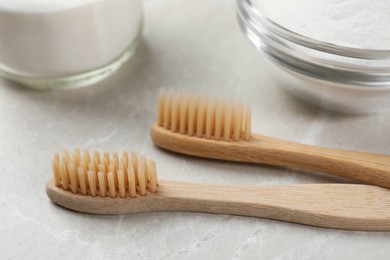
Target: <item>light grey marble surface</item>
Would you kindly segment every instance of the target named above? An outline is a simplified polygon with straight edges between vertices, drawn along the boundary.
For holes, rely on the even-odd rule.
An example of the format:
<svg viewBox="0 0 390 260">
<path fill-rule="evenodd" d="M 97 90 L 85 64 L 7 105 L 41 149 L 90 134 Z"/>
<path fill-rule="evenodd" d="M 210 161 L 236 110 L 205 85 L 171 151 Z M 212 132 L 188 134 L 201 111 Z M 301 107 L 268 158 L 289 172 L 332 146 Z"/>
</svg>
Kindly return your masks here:
<svg viewBox="0 0 390 260">
<path fill-rule="evenodd" d="M 385 232 L 357 232 L 318 228 L 276 221 L 244 217 L 190 213 L 154 213 L 119 216 L 96 216 L 76 213 L 51 204 L 44 191 L 45 182 L 51 177 L 50 159 L 55 151 L 76 147 L 117 151 L 135 149 L 157 160 L 160 178 L 213 183 L 266 185 L 300 183 L 339 182 L 343 180 L 323 175 L 273 167 L 238 164 L 206 160 L 170 154 L 154 147 L 149 137 L 149 128 L 154 120 L 157 90 L 163 86 L 173 86 L 241 97 L 252 104 L 254 132 L 311 144 L 390 154 L 390 114 L 358 116 L 337 115 L 300 103 L 279 89 L 267 73 L 256 52 L 240 32 L 236 22 L 234 1 L 216 0 L 145 0 L 145 25 L 142 43 L 135 56 L 124 68 L 107 80 L 93 87 L 78 90 L 51 92 L 32 91 L 0 79 L 0 259 L 67 259 L 71 258 L 102 259 L 117 259 L 135 257 L 134 259 L 374 259 L 388 259 L 390 255 L 390 234 Z"/>
</svg>

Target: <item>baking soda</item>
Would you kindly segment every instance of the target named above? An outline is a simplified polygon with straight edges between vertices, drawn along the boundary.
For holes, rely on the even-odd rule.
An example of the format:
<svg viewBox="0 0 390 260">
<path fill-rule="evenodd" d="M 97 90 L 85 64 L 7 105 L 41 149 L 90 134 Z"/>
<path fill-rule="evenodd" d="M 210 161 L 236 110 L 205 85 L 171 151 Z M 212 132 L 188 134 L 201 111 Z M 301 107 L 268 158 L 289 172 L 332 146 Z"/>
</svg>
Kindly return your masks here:
<svg viewBox="0 0 390 260">
<path fill-rule="evenodd" d="M 109 64 L 121 55 L 134 42 L 138 35 L 142 19 L 141 0 L 11 0 L 0 0 L 0 69 L 17 75 L 37 77 L 55 77 L 72 75 L 91 71 Z"/>
<path fill-rule="evenodd" d="M 280 25 L 290 30 L 305 36 L 321 41 L 349 47 L 373 49 L 390 49 L 390 1 L 343 0 L 282 0 L 253 0 L 253 3 L 269 18 Z"/>
</svg>

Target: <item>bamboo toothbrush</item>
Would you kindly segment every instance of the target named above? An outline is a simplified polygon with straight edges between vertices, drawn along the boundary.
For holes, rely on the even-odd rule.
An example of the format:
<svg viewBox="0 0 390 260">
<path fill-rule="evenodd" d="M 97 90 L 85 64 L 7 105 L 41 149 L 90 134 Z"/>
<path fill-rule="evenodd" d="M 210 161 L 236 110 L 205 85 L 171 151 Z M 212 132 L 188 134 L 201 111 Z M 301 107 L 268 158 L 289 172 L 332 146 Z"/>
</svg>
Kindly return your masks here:
<svg viewBox="0 0 390 260">
<path fill-rule="evenodd" d="M 207 158 L 254 163 L 261 163 L 327 173 L 356 180 L 362 182 L 390 188 L 390 155 L 385 155 L 341 150 L 307 145 L 251 133 L 251 111 L 249 106 L 239 102 L 229 101 L 219 98 L 210 98 L 206 96 L 196 96 L 190 93 L 170 90 L 161 90 L 159 95 L 158 102 L 157 122 L 152 126 L 151 135 L 153 142 L 158 146 L 175 152 Z"/>
<path fill-rule="evenodd" d="M 343 229 L 362 230 L 390 230 L 390 190 L 376 186 L 353 184 L 311 184 L 284 186 L 230 186 L 157 180 L 156 164 L 153 160 L 149 160 L 144 156 L 139 156 L 134 152 L 130 155 L 125 152 L 120 157 L 117 153 L 101 155 L 97 152 L 84 151 L 82 155 L 77 148 L 72 156 L 66 150 L 61 157 L 57 153 L 53 160 L 53 179 L 46 184 L 46 193 L 53 202 L 62 206 L 76 211 L 94 214 L 120 214 L 157 211 L 186 211 L 237 215 L 266 218 L 322 227 Z"/>
</svg>

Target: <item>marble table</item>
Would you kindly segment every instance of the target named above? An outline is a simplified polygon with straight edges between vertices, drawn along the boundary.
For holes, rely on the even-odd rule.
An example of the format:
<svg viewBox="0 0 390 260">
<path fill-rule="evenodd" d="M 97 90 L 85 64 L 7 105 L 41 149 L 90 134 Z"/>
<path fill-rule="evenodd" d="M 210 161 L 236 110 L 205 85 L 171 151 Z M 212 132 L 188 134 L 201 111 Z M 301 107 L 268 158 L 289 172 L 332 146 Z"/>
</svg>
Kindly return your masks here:
<svg viewBox="0 0 390 260">
<path fill-rule="evenodd" d="M 157 160 L 160 178 L 208 183 L 266 185 L 308 183 L 342 182 L 346 180 L 325 175 L 275 167 L 250 165 L 199 159 L 168 153 L 155 147 L 149 137 L 149 129 L 155 117 L 157 91 L 161 87 L 175 87 L 226 95 L 245 99 L 253 105 L 253 131 L 281 138 L 324 146 L 390 154 L 390 113 L 360 116 L 334 114 L 300 102 L 278 88 L 260 61 L 256 52 L 241 33 L 237 25 L 235 14 L 236 2 L 231 0 L 144 0 L 145 25 L 142 42 L 134 58 L 112 77 L 92 87 L 69 91 L 34 91 L 0 79 L 0 250 L 2 259 L 68 259 L 72 258 L 107 259 L 237 259 L 388 259 L 390 255 L 390 232 L 362 232 L 327 229 L 256 218 L 195 213 L 153 213 L 118 216 L 99 216 L 76 213 L 57 206 L 48 200 L 44 189 L 45 183 L 51 176 L 51 159 L 55 151 L 75 147 L 113 151 L 137 150 Z"/>
</svg>

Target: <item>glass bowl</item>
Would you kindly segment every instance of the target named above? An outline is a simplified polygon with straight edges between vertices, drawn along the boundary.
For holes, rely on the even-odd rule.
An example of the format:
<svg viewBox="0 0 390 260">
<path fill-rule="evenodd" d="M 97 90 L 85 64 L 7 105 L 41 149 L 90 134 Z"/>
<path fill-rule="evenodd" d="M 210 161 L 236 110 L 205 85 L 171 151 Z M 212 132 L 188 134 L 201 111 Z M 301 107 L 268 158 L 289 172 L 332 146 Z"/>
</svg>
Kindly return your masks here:
<svg viewBox="0 0 390 260">
<path fill-rule="evenodd" d="M 269 71 L 280 86 L 295 96 L 301 99 L 329 109 L 349 113 L 369 113 L 390 110 L 390 50 L 380 50 L 364 49 L 341 46 L 313 39 L 286 29 L 265 16 L 263 11 L 256 7 L 252 0 L 238 0 L 238 19 L 241 30 L 260 53 Z"/>
</svg>

